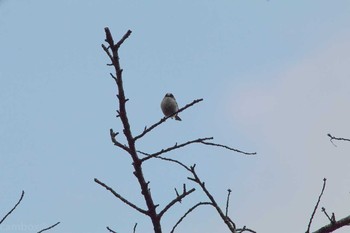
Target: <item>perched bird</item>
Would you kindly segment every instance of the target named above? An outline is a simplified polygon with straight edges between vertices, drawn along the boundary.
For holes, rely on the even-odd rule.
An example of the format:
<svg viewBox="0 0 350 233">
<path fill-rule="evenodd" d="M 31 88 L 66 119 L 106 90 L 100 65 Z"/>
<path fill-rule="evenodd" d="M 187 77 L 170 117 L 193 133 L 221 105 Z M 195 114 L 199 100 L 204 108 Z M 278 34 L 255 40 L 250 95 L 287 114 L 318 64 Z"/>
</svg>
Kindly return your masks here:
<svg viewBox="0 0 350 233">
<path fill-rule="evenodd" d="M 175 117 L 176 120 L 181 121 L 181 118 L 176 114 L 175 116 L 174 113 L 178 111 L 178 105 L 175 98 L 172 93 L 167 93 L 164 97 L 161 103 L 161 107 L 162 111 L 166 117 L 171 116 L 171 118 Z"/>
</svg>

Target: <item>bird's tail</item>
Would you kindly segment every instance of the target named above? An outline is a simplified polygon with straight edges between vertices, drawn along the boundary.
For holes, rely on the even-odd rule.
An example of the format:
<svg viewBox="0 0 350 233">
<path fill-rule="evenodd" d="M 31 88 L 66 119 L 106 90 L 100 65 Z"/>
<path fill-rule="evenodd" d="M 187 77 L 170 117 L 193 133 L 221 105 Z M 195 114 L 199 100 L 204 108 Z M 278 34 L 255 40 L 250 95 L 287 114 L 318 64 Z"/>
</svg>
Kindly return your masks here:
<svg viewBox="0 0 350 233">
<path fill-rule="evenodd" d="M 180 117 L 176 115 L 175 118 L 175 120 L 182 121 Z"/>
</svg>

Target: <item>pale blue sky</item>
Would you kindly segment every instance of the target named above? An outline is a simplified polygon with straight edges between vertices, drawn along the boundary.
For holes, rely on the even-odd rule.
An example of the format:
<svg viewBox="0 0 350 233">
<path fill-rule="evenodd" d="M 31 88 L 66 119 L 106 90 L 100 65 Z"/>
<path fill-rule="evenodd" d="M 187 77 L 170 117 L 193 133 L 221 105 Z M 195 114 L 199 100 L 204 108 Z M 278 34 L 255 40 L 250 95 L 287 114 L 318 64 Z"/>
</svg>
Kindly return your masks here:
<svg viewBox="0 0 350 233">
<path fill-rule="evenodd" d="M 350 137 L 349 87 L 350 83 L 350 2 L 346 0 L 336 1 L 315 0 L 307 1 L 239 1 L 235 0 L 211 1 L 151 1 L 143 2 L 75 0 L 46 1 L 42 0 L 0 0 L 0 7 L 0 185 L 0 216 L 6 213 L 18 200 L 21 190 L 27 192 L 21 206 L 0 226 L 1 232 L 33 232 L 61 220 L 61 225 L 50 231 L 67 233 L 80 232 L 91 233 L 106 232 L 105 227 L 110 226 L 119 233 L 132 232 L 133 223 L 138 222 L 138 232 L 151 232 L 152 228 L 148 220 L 116 199 L 109 193 L 93 182 L 93 178 L 99 178 L 136 203 L 144 206 L 138 187 L 132 174 L 130 159 L 110 143 L 109 128 L 120 130 L 120 122 L 115 118 L 116 102 L 116 88 L 108 73 L 114 71 L 106 65 L 108 58 L 101 48 L 104 38 L 104 27 L 109 26 L 116 41 L 130 28 L 133 32 L 120 51 L 126 94 L 130 100 L 127 107 L 134 134 L 161 118 L 160 102 L 166 92 L 173 92 L 181 107 L 197 98 L 205 98 L 203 102 L 181 114 L 182 122 L 170 121 L 148 135 L 138 145 L 138 149 L 150 152 L 198 137 L 214 136 L 215 142 L 223 143 L 242 150 L 259 152 L 255 158 L 215 148 L 196 145 L 168 154 L 189 164 L 197 163 L 199 174 L 224 208 L 227 187 L 233 189 L 230 214 L 238 226 L 246 225 L 259 232 L 305 232 L 309 218 L 322 185 L 322 179 L 327 176 L 328 184 L 321 205 L 340 218 L 350 214 L 350 144 L 337 142 L 337 148 L 328 141 L 327 132 L 342 137 Z M 183 181 L 192 186 L 186 179 L 187 174 L 176 167 L 159 161 L 152 161 L 143 168 L 156 201 L 161 207 L 174 197 L 173 187 L 181 188 Z M 183 233 L 212 232 L 228 232 L 214 210 L 204 206 L 191 215 L 177 230 Z M 164 232 L 168 232 L 182 213 L 197 200 L 207 200 L 199 191 L 167 213 L 163 222 Z M 328 223 L 320 210 L 316 215 L 313 230 Z"/>
</svg>

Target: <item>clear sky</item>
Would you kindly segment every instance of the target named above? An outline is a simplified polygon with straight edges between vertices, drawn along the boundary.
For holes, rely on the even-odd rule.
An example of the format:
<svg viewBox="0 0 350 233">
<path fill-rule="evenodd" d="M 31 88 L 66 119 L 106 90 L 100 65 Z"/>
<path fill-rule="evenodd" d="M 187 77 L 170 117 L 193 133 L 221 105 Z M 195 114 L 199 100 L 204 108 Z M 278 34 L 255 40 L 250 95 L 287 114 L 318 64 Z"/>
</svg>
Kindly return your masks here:
<svg viewBox="0 0 350 233">
<path fill-rule="evenodd" d="M 189 165 L 196 163 L 198 172 L 223 208 L 227 189 L 232 188 L 230 215 L 238 226 L 247 226 L 259 232 L 305 232 L 308 221 L 322 186 L 322 178 L 328 178 L 325 192 L 320 205 L 340 218 L 350 215 L 350 143 L 336 142 L 337 148 L 331 144 L 326 134 L 350 138 L 350 88 L 350 4 L 349 0 L 329 1 L 324 0 L 296 1 L 233 0 L 151 1 L 144 2 L 107 0 L 103 1 L 83 0 L 0 0 L 0 216 L 4 215 L 17 201 L 22 190 L 26 192 L 23 202 L 0 227 L 1 232 L 35 232 L 58 221 L 60 225 L 49 232 L 73 233 L 77 232 L 94 233 L 108 232 L 104 227 L 109 226 L 119 233 L 132 232 L 134 222 L 138 223 L 138 232 L 152 232 L 150 221 L 113 197 L 110 193 L 92 181 L 95 177 L 105 182 L 130 200 L 144 207 L 138 186 L 133 175 L 130 158 L 111 144 L 109 136 L 109 128 L 120 131 L 121 125 L 115 117 L 116 103 L 116 87 L 108 74 L 114 70 L 107 66 L 108 58 L 101 48 L 104 38 L 104 27 L 108 26 L 117 41 L 129 28 L 133 33 L 120 50 L 126 95 L 130 100 L 127 107 L 134 135 L 161 118 L 160 102 L 166 92 L 173 92 L 181 107 L 197 98 L 205 98 L 203 102 L 181 113 L 182 122 L 168 121 L 139 142 L 138 149 L 151 153 L 172 145 L 201 137 L 214 136 L 214 142 L 221 143 L 249 152 L 257 152 L 258 156 L 250 157 L 217 148 L 196 145 L 167 154 Z M 178 167 L 159 161 L 151 161 L 143 168 L 156 202 L 162 206 L 175 197 L 174 187 L 180 188 L 184 182 L 190 187 L 195 186 L 185 178 L 189 175 Z M 183 233 L 228 232 L 214 210 L 204 206 L 187 218 L 177 230 Z M 199 191 L 169 211 L 163 222 L 163 232 L 168 232 L 180 216 L 197 200 L 207 200 Z M 316 214 L 312 230 L 329 223 L 320 210 Z"/>
</svg>

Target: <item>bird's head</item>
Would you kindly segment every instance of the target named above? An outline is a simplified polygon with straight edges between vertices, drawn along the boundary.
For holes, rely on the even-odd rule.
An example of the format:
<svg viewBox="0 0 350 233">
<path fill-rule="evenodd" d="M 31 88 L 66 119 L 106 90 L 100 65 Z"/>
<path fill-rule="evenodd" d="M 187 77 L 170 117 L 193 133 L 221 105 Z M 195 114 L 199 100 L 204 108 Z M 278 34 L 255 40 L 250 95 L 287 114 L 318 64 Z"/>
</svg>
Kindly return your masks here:
<svg viewBox="0 0 350 233">
<path fill-rule="evenodd" d="M 175 98 L 174 97 L 172 93 L 166 93 L 165 97 Z"/>
</svg>

